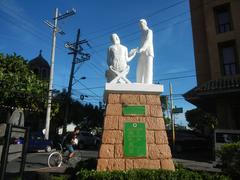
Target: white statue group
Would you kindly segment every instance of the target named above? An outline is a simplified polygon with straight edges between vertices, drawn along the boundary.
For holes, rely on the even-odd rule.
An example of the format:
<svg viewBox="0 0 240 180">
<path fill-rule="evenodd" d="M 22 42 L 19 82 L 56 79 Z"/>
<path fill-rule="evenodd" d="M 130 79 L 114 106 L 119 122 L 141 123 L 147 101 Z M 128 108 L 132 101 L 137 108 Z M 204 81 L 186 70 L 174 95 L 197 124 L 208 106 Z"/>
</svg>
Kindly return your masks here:
<svg viewBox="0 0 240 180">
<path fill-rule="evenodd" d="M 126 77 L 130 69 L 130 67 L 127 63 L 131 61 L 135 56 L 138 52 L 140 54 L 137 66 L 136 75 L 136 82 L 139 83 L 152 84 L 153 80 L 153 60 L 154 56 L 153 43 L 153 34 L 152 30 L 148 28 L 147 23 L 145 19 L 141 19 L 139 22 L 140 27 L 142 32 L 141 33 L 141 42 L 139 50 L 138 48 L 132 49 L 129 53 L 127 47 L 124 46 L 120 44 L 120 40 L 117 34 L 113 34 L 111 35 L 111 39 L 113 44 L 108 48 L 107 61 L 109 68 L 106 72 L 106 76 L 108 84 L 109 83 L 131 83 Z"/>
</svg>

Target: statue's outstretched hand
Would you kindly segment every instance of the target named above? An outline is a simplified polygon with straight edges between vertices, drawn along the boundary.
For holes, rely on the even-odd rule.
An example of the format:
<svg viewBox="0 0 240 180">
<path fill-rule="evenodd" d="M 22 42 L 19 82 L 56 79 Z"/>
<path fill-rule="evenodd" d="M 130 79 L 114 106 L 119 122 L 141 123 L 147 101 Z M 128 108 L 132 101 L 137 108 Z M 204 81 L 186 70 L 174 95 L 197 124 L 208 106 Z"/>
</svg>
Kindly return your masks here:
<svg viewBox="0 0 240 180">
<path fill-rule="evenodd" d="M 145 51 L 143 48 L 140 48 L 138 52 L 139 53 L 141 53 Z"/>
<path fill-rule="evenodd" d="M 137 51 L 138 53 L 138 48 L 133 48 L 135 49 L 131 49 L 129 53 L 131 55 L 136 55 Z"/>
</svg>

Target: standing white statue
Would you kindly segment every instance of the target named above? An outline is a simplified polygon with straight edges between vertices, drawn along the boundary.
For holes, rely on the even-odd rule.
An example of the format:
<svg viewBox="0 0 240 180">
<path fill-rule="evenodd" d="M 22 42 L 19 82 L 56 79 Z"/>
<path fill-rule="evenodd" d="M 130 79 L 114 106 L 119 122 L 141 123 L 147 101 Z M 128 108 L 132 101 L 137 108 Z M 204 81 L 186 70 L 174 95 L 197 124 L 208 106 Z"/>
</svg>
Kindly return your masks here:
<svg viewBox="0 0 240 180">
<path fill-rule="evenodd" d="M 145 19 L 141 19 L 139 24 L 142 31 L 141 34 L 141 45 L 139 50 L 140 56 L 138 62 L 136 75 L 137 83 L 141 83 L 152 84 L 153 82 L 153 60 L 154 56 L 153 43 L 153 34 L 152 30 L 148 28 L 147 23 Z"/>
<path fill-rule="evenodd" d="M 109 67 L 109 70 L 106 71 L 106 76 L 108 84 L 109 83 L 131 83 L 126 77 L 130 69 L 129 65 L 127 63 L 131 61 L 135 56 L 137 51 L 137 49 L 133 49 L 128 53 L 128 48 L 120 44 L 120 40 L 117 34 L 112 34 L 111 36 L 111 40 L 113 44 L 108 48 L 107 59 L 107 63 Z"/>
</svg>

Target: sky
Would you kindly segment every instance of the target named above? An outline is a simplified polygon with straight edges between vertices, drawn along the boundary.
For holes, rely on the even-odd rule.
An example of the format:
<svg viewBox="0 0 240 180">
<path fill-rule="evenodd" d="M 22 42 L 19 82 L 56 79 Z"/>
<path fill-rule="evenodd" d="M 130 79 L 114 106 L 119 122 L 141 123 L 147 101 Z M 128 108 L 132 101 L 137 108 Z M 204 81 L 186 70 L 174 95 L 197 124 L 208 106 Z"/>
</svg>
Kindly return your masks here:
<svg viewBox="0 0 240 180">
<path fill-rule="evenodd" d="M 169 95 L 169 83 L 172 83 L 173 89 L 173 100 L 174 106 L 181 107 L 186 111 L 196 107 L 184 100 L 182 95 L 196 86 L 196 78 L 190 13 L 188 0 L 123 0 L 119 1 L 113 0 L 43 0 L 39 1 L 29 0 L 0 0 L 0 53 L 9 54 L 15 53 L 24 57 L 25 59 L 30 60 L 38 56 L 41 49 L 42 55 L 50 64 L 52 43 L 52 30 L 44 23 L 44 19 L 53 22 L 56 7 L 63 15 L 67 10 L 76 9 L 76 14 L 70 17 L 58 21 L 58 26 L 67 34 L 63 35 L 57 34 L 53 88 L 60 90 L 68 87 L 72 59 L 72 55 L 67 54 L 71 52 L 63 46 L 68 42 L 75 42 L 77 31 L 79 28 L 81 32 L 80 38 L 88 40 L 91 47 L 84 45 L 84 51 L 91 54 L 90 60 L 76 66 L 74 77 L 79 81 L 74 81 L 72 97 L 77 99 L 83 103 L 90 103 L 98 105 L 102 98 L 106 81 L 105 78 L 105 72 L 108 68 L 106 62 L 107 48 L 111 45 L 110 36 L 112 33 L 116 33 L 120 36 L 121 43 L 129 49 L 139 47 L 140 43 L 140 29 L 138 23 L 140 19 L 144 18 L 148 21 L 148 26 L 153 30 L 154 48 L 155 53 L 154 62 L 154 83 L 158 83 L 164 85 L 164 90 L 163 95 Z M 135 82 L 138 57 L 137 55 L 129 64 L 131 68 L 128 78 L 131 82 Z M 184 113 L 176 115 L 176 124 L 187 125 Z M 88 96 L 82 101 L 79 99 L 80 95 Z M 86 79 L 79 80 L 82 77 L 86 77 Z"/>
</svg>

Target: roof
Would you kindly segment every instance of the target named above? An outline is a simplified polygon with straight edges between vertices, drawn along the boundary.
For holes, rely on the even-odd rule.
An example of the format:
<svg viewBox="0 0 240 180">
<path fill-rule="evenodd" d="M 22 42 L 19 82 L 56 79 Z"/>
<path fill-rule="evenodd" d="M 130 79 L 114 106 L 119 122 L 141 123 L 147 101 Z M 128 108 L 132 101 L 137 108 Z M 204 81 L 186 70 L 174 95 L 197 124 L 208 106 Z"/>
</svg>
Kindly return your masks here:
<svg viewBox="0 0 240 180">
<path fill-rule="evenodd" d="M 40 67 L 50 68 L 50 66 L 47 61 L 43 58 L 41 49 L 39 55 L 35 58 L 29 61 L 29 63 L 28 63 L 30 67 L 37 67 L 35 66 Z"/>
<path fill-rule="evenodd" d="M 203 84 L 192 89 L 186 93 L 185 92 L 184 96 L 186 99 L 194 97 L 200 95 L 210 95 L 226 93 L 235 92 L 240 92 L 240 79 L 239 75 L 238 77 L 233 76 L 235 77 L 220 78 L 222 79 L 212 80 L 207 82 Z"/>
</svg>

